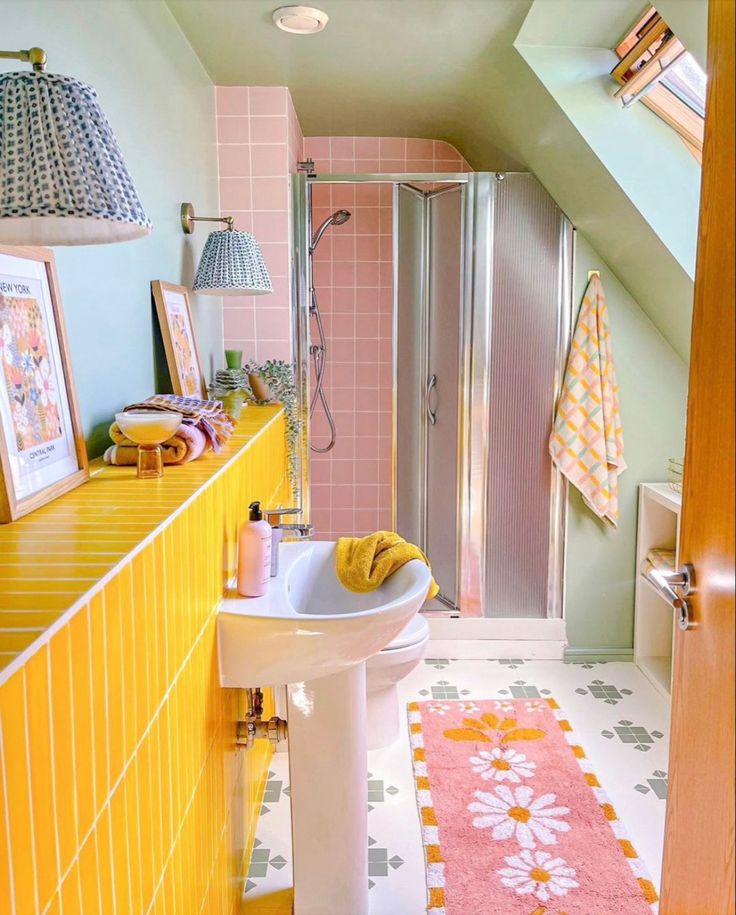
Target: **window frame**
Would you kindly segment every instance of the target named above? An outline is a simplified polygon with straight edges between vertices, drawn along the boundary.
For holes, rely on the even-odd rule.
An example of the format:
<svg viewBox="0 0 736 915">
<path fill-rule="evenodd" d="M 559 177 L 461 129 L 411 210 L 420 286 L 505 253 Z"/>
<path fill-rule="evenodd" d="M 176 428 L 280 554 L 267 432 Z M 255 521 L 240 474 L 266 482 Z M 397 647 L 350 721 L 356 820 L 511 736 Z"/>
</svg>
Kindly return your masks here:
<svg viewBox="0 0 736 915">
<path fill-rule="evenodd" d="M 701 163 L 704 133 L 704 118 L 662 82 L 669 68 L 687 51 L 655 8 L 651 6 L 646 9 L 613 50 L 620 60 L 611 72 L 611 77 L 620 85 L 614 96 L 622 100 L 625 107 L 640 101 L 676 131 L 695 158 Z"/>
</svg>

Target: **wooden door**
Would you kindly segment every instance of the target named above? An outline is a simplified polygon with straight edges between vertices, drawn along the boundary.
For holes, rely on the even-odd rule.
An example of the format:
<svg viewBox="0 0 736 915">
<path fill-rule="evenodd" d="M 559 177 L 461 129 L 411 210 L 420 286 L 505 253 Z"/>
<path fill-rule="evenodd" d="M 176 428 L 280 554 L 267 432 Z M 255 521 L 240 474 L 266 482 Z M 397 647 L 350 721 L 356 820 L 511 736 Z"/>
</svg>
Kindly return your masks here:
<svg viewBox="0 0 736 915">
<path fill-rule="evenodd" d="M 676 632 L 674 665 L 669 789 L 660 915 L 732 915 L 734 911 L 734 474 L 734 340 L 735 334 L 734 247 L 734 0 L 709 0 L 708 91 L 692 343 L 680 560 L 694 565 L 696 590 L 690 601 L 695 628 Z"/>
</svg>

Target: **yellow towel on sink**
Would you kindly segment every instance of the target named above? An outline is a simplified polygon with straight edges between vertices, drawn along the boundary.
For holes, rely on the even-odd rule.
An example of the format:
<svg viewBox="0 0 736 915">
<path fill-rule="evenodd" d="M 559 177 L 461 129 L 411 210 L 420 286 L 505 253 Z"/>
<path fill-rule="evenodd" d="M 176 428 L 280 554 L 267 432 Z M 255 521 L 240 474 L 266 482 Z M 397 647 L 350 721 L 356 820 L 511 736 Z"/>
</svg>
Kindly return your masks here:
<svg viewBox="0 0 736 915">
<path fill-rule="evenodd" d="M 354 592 L 363 593 L 375 590 L 392 574 L 407 562 L 414 559 L 422 560 L 429 568 L 429 563 L 423 552 L 416 546 L 407 542 L 395 532 L 379 531 L 362 538 L 343 537 L 338 540 L 336 550 L 336 570 L 339 581 L 347 589 Z M 426 599 L 434 598 L 440 589 L 433 579 Z"/>
<path fill-rule="evenodd" d="M 618 519 L 618 477 L 626 468 L 623 437 L 606 302 L 600 278 L 594 275 L 589 282 L 579 313 L 550 440 L 550 453 L 559 470 L 581 493 L 585 502 L 597 516 L 615 527 Z"/>
</svg>

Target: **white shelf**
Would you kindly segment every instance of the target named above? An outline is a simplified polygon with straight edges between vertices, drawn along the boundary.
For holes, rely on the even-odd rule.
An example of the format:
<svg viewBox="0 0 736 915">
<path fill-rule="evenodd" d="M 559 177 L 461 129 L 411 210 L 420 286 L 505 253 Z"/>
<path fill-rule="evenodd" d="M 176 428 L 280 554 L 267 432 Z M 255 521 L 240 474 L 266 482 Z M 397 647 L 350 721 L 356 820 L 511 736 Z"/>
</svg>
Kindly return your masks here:
<svg viewBox="0 0 736 915">
<path fill-rule="evenodd" d="M 639 571 L 649 551 L 653 549 L 672 549 L 677 552 L 682 497 L 666 483 L 649 483 L 640 485 L 636 562 L 634 654 L 635 661 L 642 671 L 662 694 L 669 697 L 671 691 L 672 653 L 674 634 L 674 612 L 669 602 L 657 587 Z"/>
<path fill-rule="evenodd" d="M 646 483 L 641 485 L 641 490 L 647 497 L 669 509 L 679 515 L 682 504 L 682 493 L 674 490 L 666 483 Z"/>
</svg>

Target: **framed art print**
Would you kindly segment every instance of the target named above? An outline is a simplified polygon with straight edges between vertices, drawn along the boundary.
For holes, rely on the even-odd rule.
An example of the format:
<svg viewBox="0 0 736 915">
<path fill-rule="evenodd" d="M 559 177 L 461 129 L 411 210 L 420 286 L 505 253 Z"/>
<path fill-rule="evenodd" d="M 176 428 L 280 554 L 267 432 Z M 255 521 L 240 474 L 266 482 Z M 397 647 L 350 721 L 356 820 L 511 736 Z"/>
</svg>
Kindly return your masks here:
<svg viewBox="0 0 736 915">
<path fill-rule="evenodd" d="M 152 290 L 164 344 L 174 395 L 207 398 L 206 385 L 195 337 L 192 317 L 187 288 L 157 280 L 152 282 Z"/>
<path fill-rule="evenodd" d="M 0 246 L 0 524 L 13 521 L 84 482 L 89 478 L 86 450 L 78 410 L 53 252 L 47 248 Z"/>
</svg>

